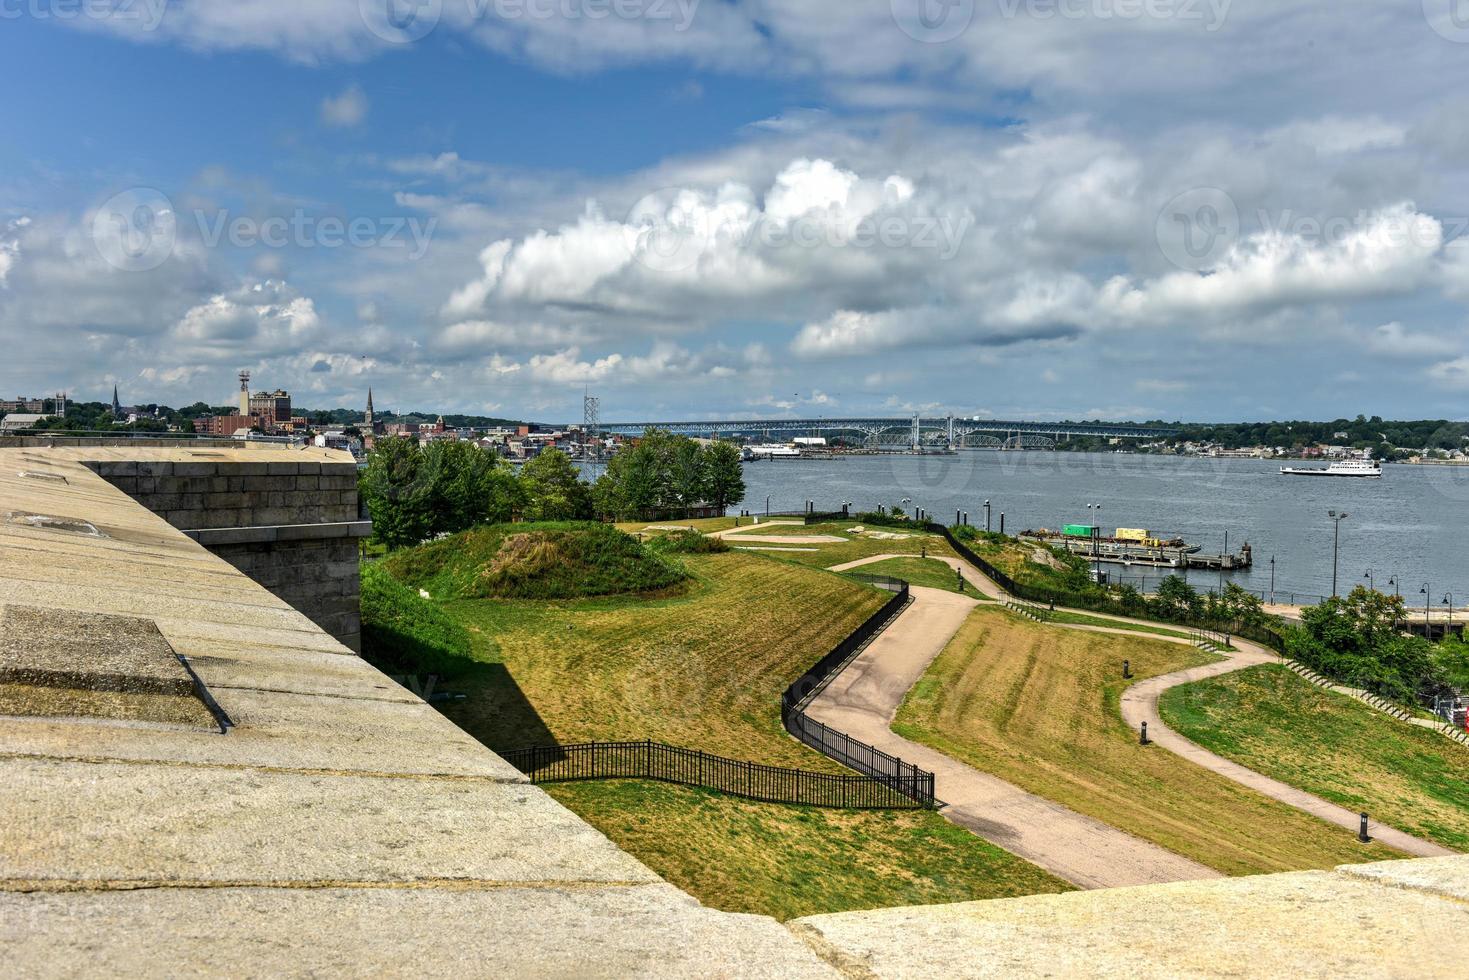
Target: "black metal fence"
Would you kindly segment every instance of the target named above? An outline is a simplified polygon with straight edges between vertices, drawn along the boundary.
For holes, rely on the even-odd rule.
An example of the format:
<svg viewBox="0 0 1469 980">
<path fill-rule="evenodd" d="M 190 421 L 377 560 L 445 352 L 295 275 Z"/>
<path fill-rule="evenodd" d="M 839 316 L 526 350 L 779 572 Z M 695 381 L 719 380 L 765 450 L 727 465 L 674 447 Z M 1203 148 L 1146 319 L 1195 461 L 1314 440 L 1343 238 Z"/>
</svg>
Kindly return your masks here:
<svg viewBox="0 0 1469 980">
<path fill-rule="evenodd" d="M 934 774 L 846 734 L 808 716 L 804 711 L 810 702 L 910 600 L 908 582 L 883 576 L 855 576 L 893 592 L 893 596 L 873 615 L 785 691 L 782 697 L 782 721 L 787 731 L 800 741 L 912 801 L 911 805 L 932 809 L 936 804 Z"/>
<path fill-rule="evenodd" d="M 757 801 L 839 808 L 866 809 L 916 808 L 923 805 L 909 793 L 887 782 L 862 775 L 829 774 L 741 761 L 654 741 L 646 740 L 625 742 L 598 742 L 535 747 L 501 752 L 501 756 L 537 783 L 611 779 L 645 779 L 709 789 Z"/>
</svg>

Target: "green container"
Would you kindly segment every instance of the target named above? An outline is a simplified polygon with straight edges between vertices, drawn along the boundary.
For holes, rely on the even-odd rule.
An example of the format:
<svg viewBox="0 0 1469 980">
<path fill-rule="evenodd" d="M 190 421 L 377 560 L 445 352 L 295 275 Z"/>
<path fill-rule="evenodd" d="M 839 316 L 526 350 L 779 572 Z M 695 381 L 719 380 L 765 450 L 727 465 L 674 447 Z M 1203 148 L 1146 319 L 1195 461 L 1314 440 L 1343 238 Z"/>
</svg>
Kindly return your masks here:
<svg viewBox="0 0 1469 980">
<path fill-rule="evenodd" d="M 1063 526 L 1062 533 L 1065 536 L 1082 537 L 1092 538 L 1095 529 L 1094 525 L 1068 524 Z"/>
</svg>

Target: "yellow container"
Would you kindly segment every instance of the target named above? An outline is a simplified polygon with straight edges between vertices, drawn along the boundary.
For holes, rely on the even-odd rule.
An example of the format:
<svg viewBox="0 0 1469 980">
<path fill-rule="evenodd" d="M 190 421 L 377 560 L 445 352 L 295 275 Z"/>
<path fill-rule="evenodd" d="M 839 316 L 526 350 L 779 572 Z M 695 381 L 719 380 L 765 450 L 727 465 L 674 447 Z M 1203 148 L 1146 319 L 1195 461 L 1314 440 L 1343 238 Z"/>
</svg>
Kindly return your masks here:
<svg viewBox="0 0 1469 980">
<path fill-rule="evenodd" d="M 1130 528 L 1122 528 L 1118 527 L 1115 532 L 1115 538 L 1121 540 L 1145 542 L 1150 539 L 1150 532 L 1146 529 Z"/>
</svg>

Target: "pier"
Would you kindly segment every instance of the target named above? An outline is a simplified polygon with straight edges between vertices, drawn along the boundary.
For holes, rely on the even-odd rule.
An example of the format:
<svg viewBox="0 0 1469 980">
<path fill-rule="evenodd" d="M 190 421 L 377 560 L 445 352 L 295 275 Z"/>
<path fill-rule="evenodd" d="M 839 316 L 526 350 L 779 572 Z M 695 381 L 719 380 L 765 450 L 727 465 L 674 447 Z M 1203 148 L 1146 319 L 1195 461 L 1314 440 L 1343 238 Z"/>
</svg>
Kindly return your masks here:
<svg viewBox="0 0 1469 980">
<path fill-rule="evenodd" d="M 1211 554 L 1201 553 L 1198 545 L 1172 544 L 1148 545 L 1130 541 L 1076 537 L 1023 531 L 1020 538 L 1062 548 L 1073 554 L 1100 562 L 1127 565 L 1140 565 L 1165 568 L 1224 570 L 1228 571 L 1248 569 L 1253 565 L 1251 548 L 1246 542 L 1237 553 Z"/>
</svg>

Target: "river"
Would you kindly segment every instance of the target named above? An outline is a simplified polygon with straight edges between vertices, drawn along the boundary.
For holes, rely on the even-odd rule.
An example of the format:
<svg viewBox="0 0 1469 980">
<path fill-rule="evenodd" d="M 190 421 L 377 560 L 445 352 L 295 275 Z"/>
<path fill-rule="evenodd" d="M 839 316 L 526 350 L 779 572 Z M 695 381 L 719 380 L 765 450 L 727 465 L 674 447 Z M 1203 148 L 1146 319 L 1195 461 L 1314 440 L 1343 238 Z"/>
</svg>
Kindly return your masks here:
<svg viewBox="0 0 1469 980">
<path fill-rule="evenodd" d="M 831 510 L 850 500 L 855 512 L 899 504 L 909 513 L 922 506 L 937 520 L 951 524 L 957 510 L 968 511 L 970 524 L 984 525 L 984 500 L 990 499 L 992 527 L 1004 512 L 1007 533 L 1093 521 L 1087 504 L 1101 504 L 1098 522 L 1108 534 L 1115 526 L 1146 528 L 1158 537 L 1180 537 L 1210 553 L 1223 552 L 1227 532 L 1231 552 L 1248 541 L 1256 559 L 1253 569 L 1224 573 L 1224 579 L 1260 593 L 1270 590 L 1272 555 L 1278 600 L 1312 602 L 1332 590 L 1333 524 L 1326 511 L 1348 512 L 1340 527 L 1339 592 L 1373 579 L 1381 591 L 1392 591 L 1390 577 L 1411 607 L 1423 608 L 1422 587 L 1431 585 L 1433 605 L 1441 605 L 1449 592 L 1460 607 L 1469 599 L 1469 467 L 1386 465 L 1381 480 L 1282 476 L 1277 462 L 1268 460 L 1056 452 L 971 450 L 948 456 L 893 455 L 748 462 L 744 469 L 748 493 L 742 508 L 755 513 L 770 510 L 799 510 L 811 499 L 818 510 Z M 1165 571 L 1137 566 L 1103 565 L 1113 575 L 1151 587 Z M 1187 577 L 1200 590 L 1218 585 L 1219 573 L 1194 569 Z"/>
</svg>

